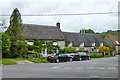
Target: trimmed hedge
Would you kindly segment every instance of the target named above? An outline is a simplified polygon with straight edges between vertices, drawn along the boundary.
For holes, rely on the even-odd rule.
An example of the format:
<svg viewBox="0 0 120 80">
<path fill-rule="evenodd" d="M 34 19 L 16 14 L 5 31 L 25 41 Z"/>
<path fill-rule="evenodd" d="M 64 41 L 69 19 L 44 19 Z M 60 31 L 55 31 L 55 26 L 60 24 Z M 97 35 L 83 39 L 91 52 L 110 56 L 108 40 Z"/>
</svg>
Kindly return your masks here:
<svg viewBox="0 0 120 80">
<path fill-rule="evenodd" d="M 28 56 L 29 54 L 36 55 L 37 58 L 39 55 L 39 53 L 34 51 L 28 51 Z"/>
<path fill-rule="evenodd" d="M 102 54 L 98 54 L 94 53 L 92 54 L 88 54 L 92 57 L 90 58 L 99 58 L 104 56 Z"/>
</svg>

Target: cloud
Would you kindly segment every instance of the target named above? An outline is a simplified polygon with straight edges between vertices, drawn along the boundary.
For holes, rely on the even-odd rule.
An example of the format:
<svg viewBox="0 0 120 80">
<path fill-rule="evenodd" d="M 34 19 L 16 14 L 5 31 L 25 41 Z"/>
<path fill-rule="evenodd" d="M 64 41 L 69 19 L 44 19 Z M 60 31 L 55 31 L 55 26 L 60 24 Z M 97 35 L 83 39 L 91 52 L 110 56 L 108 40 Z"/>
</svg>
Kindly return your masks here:
<svg viewBox="0 0 120 80">
<path fill-rule="evenodd" d="M 2 13 L 7 14 L 11 14 L 13 10 L 13 9 L 18 8 L 21 14 L 53 14 L 70 13 L 84 13 L 101 12 L 117 12 L 118 10 L 118 0 L 84 0 L 49 0 L 51 1 L 45 0 L 16 0 L 8 0 L 6 3 L 6 0 L 3 0 L 2 2 L 2 6 L 1 4 L 0 7 L 2 7 L 2 10 L 0 10 Z M 82 28 L 86 28 L 86 29 L 90 28 L 96 31 L 97 32 L 101 32 L 109 30 L 107 29 L 111 29 L 113 30 L 118 28 L 117 22 L 118 16 L 117 14 L 106 14 L 102 15 L 89 15 L 71 16 L 32 16 L 26 17 L 28 16 L 22 16 L 23 22 L 23 23 L 30 24 L 48 25 L 55 25 L 58 20 L 61 24 L 61 27 L 62 31 L 66 31 L 79 32 L 80 29 Z M 9 22 L 9 17 L 7 17 L 6 18 Z"/>
</svg>

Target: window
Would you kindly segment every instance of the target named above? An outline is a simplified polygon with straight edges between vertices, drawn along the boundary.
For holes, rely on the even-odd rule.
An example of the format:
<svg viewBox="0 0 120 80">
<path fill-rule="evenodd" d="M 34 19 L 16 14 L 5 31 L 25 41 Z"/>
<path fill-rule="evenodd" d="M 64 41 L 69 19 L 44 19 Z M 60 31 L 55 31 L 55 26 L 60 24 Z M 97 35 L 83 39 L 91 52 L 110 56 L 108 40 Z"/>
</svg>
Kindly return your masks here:
<svg viewBox="0 0 120 80">
<path fill-rule="evenodd" d="M 28 41 L 27 45 L 28 44 L 29 45 L 33 45 L 33 42 L 32 41 Z"/>
<path fill-rule="evenodd" d="M 82 46 L 83 47 L 84 46 L 84 42 L 81 42 L 80 44 L 80 48 Z"/>
<path fill-rule="evenodd" d="M 103 42 L 99 44 L 101 45 L 99 46 L 103 46 Z"/>
<path fill-rule="evenodd" d="M 116 41 L 115 40 L 116 44 L 120 44 L 118 43 L 120 42 Z"/>
<path fill-rule="evenodd" d="M 93 45 L 91 46 L 95 46 L 95 42 L 91 44 Z"/>
<path fill-rule="evenodd" d="M 68 47 L 72 47 L 73 43 L 71 41 L 68 46 Z"/>
<path fill-rule="evenodd" d="M 57 45 L 57 41 L 53 41 L 53 45 Z"/>
<path fill-rule="evenodd" d="M 57 49 L 54 48 L 53 51 L 54 49 L 54 53 L 57 53 Z"/>
<path fill-rule="evenodd" d="M 43 41 L 42 45 L 46 45 L 45 41 Z"/>
</svg>

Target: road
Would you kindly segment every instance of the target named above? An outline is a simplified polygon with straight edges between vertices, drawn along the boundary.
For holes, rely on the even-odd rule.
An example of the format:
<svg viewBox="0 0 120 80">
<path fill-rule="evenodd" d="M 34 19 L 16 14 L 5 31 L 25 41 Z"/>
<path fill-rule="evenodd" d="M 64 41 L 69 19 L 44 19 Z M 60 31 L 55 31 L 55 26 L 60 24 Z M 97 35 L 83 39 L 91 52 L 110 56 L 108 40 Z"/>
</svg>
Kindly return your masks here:
<svg viewBox="0 0 120 80">
<path fill-rule="evenodd" d="M 114 57 L 108 58 L 95 59 L 80 61 L 67 62 L 59 63 L 48 63 L 32 64 L 27 64 L 11 65 L 3 65 L 2 68 L 2 77 L 5 78 L 118 78 L 118 56 Z"/>
</svg>

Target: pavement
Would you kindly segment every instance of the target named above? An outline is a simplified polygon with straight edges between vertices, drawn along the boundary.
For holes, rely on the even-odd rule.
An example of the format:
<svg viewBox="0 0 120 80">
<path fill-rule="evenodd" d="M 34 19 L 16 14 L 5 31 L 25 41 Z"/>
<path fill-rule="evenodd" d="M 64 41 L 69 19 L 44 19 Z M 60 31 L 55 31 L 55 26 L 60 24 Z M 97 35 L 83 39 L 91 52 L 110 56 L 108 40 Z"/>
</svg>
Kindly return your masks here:
<svg viewBox="0 0 120 80">
<path fill-rule="evenodd" d="M 95 59 L 80 61 L 67 62 L 55 63 L 48 63 L 32 64 L 26 64 L 10 65 L 3 65 L 2 68 L 2 77 L 5 78 L 118 78 L 118 56 L 114 57 L 106 58 L 96 59 Z"/>
</svg>

